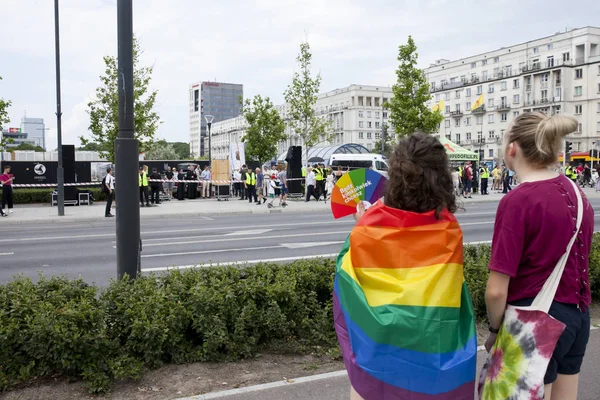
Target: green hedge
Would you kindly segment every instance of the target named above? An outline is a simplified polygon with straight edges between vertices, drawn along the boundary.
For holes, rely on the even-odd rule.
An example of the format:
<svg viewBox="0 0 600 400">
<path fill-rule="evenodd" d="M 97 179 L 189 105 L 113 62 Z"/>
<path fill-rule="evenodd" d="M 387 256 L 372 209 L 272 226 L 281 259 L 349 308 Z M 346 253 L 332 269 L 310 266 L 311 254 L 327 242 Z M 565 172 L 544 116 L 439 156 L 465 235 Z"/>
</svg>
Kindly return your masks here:
<svg viewBox="0 0 600 400">
<path fill-rule="evenodd" d="M 15 204 L 50 203 L 51 199 L 51 194 L 54 189 L 50 188 L 17 188 L 13 189 L 14 201 Z M 84 189 L 91 190 L 96 201 L 102 201 L 106 200 L 105 195 L 98 186 Z M 0 188 L 0 197 L 3 191 Z"/>
<path fill-rule="evenodd" d="M 41 275 L 37 284 L 22 276 L 0 286 L 0 390 L 34 378 L 52 375 L 85 380 L 91 393 L 107 391 L 114 380 L 129 378 L 138 379 L 145 368 L 153 368 L 166 363 L 187 363 L 205 361 L 231 361 L 250 357 L 267 348 L 299 352 L 323 351 L 338 348 L 332 320 L 332 289 L 335 266 L 333 260 L 308 260 L 285 265 L 275 264 L 250 266 L 245 268 L 221 267 L 175 271 L 159 276 L 144 276 L 132 281 L 128 280 L 114 281 L 102 291 L 80 280 L 70 280 L 60 277 L 46 278 Z M 476 314 L 482 318 L 485 313 L 484 297 L 490 246 L 465 247 L 465 276 L 472 295 Z M 600 298 L 600 237 L 596 235 L 590 265 L 591 281 L 596 299 Z"/>
</svg>

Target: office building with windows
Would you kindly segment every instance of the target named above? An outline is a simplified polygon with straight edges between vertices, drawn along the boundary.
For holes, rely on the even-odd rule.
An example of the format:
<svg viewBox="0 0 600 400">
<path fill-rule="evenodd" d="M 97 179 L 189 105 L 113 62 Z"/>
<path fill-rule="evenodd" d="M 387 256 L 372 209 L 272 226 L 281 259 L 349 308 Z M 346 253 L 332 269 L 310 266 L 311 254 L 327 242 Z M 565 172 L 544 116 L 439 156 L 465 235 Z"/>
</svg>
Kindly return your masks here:
<svg viewBox="0 0 600 400">
<path fill-rule="evenodd" d="M 45 142 L 45 134 L 46 130 L 43 118 L 31 118 L 24 116 L 21 120 L 21 132 L 27 134 L 27 139 L 34 142 L 34 146 L 39 146 L 46 149 Z"/>
<path fill-rule="evenodd" d="M 330 141 L 323 135 L 320 141 L 313 146 L 320 147 L 353 143 L 360 144 L 375 152 L 380 152 L 374 146 L 375 142 L 381 139 L 384 124 L 388 125 L 388 111 L 383 109 L 383 104 L 392 97 L 392 87 L 384 86 L 351 85 L 347 87 L 319 94 L 315 107 L 317 116 L 331 121 L 331 132 L 334 136 Z M 229 143 L 242 140 L 247 124 L 244 118 L 242 116 L 213 124 L 212 133 L 213 153 L 220 158 L 226 158 L 229 153 Z M 289 123 L 290 118 L 285 105 L 281 105 L 276 107 L 286 123 L 286 132 L 288 139 L 278 144 L 278 151 L 281 155 L 288 150 L 289 146 L 304 146 L 303 140 L 293 129 Z M 388 134 L 393 135 L 393 129 L 388 126 Z"/>
<path fill-rule="evenodd" d="M 439 60 L 425 70 L 432 96 L 430 105 L 444 101 L 444 120 L 440 126 L 439 134 L 468 149 L 479 153 L 482 161 L 499 162 L 503 156 L 502 139 L 511 121 L 522 112 L 539 111 L 547 114 L 564 113 L 575 116 L 579 122 L 577 131 L 568 136 L 568 140 L 573 142 L 573 151 L 587 151 L 600 142 L 600 27 L 586 27 L 557 33 L 553 35 L 455 61 Z M 483 105 L 472 111 L 472 104 L 483 95 Z"/>
<path fill-rule="evenodd" d="M 358 85 L 354 84 L 344 88 L 334 90 L 319 94 L 315 105 L 316 115 L 328 119 L 331 123 L 331 132 L 334 136 L 329 142 L 325 136 L 314 147 L 321 147 L 353 143 L 360 144 L 375 152 L 380 152 L 374 146 L 376 141 L 380 140 L 384 125 L 388 126 L 388 134 L 393 135 L 393 130 L 388 124 L 388 111 L 383 109 L 383 104 L 392 97 L 392 89 L 388 86 L 378 86 Z M 291 145 L 304 146 L 302 138 L 293 131 L 287 140 L 279 143 L 278 149 L 280 154 L 286 151 Z M 286 114 L 286 119 L 290 118 Z"/>
<path fill-rule="evenodd" d="M 29 138 L 29 135 L 27 133 L 23 132 L 21 128 L 10 128 L 2 130 L 0 139 L 7 139 L 6 148 L 7 151 L 11 151 L 12 149 L 17 147 L 22 144 L 28 144 L 33 146 L 37 146 L 36 140 Z"/>
<path fill-rule="evenodd" d="M 243 99 L 243 85 L 239 84 L 212 82 L 198 82 L 189 86 L 189 121 L 190 143 L 190 151 L 192 156 L 208 156 L 208 150 L 204 140 L 207 136 L 207 124 L 205 118 L 206 114 L 214 116 L 213 124 L 217 122 L 236 117 L 240 115 L 241 111 L 240 99 Z"/>
</svg>

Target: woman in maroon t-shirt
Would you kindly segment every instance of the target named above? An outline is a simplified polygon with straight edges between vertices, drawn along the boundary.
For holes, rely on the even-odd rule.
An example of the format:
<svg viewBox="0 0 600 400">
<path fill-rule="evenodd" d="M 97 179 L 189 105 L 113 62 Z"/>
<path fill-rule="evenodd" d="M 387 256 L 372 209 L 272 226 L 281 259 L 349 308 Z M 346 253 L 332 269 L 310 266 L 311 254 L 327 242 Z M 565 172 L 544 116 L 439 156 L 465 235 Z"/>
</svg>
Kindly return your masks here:
<svg viewBox="0 0 600 400">
<path fill-rule="evenodd" d="M 525 113 L 516 118 L 504 138 L 506 165 L 519 176 L 521 184 L 502 199 L 499 205 L 495 223 L 490 264 L 490 275 L 487 286 L 486 299 L 491 334 L 486 343 L 487 351 L 493 346 L 507 303 L 520 306 L 530 305 L 552 272 L 556 264 L 565 251 L 576 227 L 577 201 L 573 187 L 566 177 L 553 171 L 564 137 L 577 129 L 577 120 L 560 114 L 549 117 L 541 113 Z M 580 231 L 567 263 L 555 298 L 549 313 L 567 326 L 558 343 L 545 376 L 545 399 L 573 400 L 577 399 L 578 376 L 590 333 L 590 317 L 588 307 L 591 301 L 588 273 L 588 259 L 594 227 L 594 213 L 583 192 L 583 218 Z"/>
</svg>

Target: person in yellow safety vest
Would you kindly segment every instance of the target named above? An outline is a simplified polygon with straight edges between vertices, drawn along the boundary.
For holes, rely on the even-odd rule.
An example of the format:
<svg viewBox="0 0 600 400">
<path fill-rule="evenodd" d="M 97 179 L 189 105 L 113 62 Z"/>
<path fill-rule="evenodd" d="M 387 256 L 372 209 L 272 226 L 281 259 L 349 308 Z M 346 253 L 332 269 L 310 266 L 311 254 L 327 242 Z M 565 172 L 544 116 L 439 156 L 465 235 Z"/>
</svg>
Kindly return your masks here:
<svg viewBox="0 0 600 400">
<path fill-rule="evenodd" d="M 566 176 L 573 181 L 576 182 L 577 178 L 577 173 L 576 169 L 571 166 L 571 163 L 567 163 L 567 166 L 565 170 L 565 176 Z"/>
<path fill-rule="evenodd" d="M 143 167 L 139 167 L 139 182 L 140 202 L 140 206 L 144 208 L 144 197 L 145 201 L 146 207 L 150 207 L 148 188 L 148 178 L 147 173 Z"/>
<path fill-rule="evenodd" d="M 250 204 L 251 202 L 252 204 L 252 199 L 254 199 L 254 203 L 258 202 L 258 200 L 256 190 L 256 173 L 252 171 L 249 170 L 246 174 L 246 182 L 245 180 L 247 191 L 247 196 Z"/>
<path fill-rule="evenodd" d="M 317 201 L 319 201 L 322 194 L 325 195 L 324 192 L 324 182 L 325 184 L 324 175 L 325 175 L 324 170 L 322 164 L 318 164 L 320 165 L 315 165 L 315 169 L 314 167 L 313 171 L 315 174 L 316 186 L 316 190 L 315 190 L 317 198 Z"/>
<path fill-rule="evenodd" d="M 489 195 L 488 190 L 489 177 L 490 175 L 488 169 L 486 165 L 483 165 L 480 172 L 481 182 L 481 195 Z"/>
<path fill-rule="evenodd" d="M 301 171 L 302 175 L 302 178 L 306 178 L 307 169 L 306 166 L 303 166 Z"/>
<path fill-rule="evenodd" d="M 463 177 L 463 172 L 464 166 L 460 166 L 458 167 L 459 185 L 459 190 L 460 188 L 462 193 L 463 182 L 464 184 L 463 180 L 462 175 Z"/>
</svg>

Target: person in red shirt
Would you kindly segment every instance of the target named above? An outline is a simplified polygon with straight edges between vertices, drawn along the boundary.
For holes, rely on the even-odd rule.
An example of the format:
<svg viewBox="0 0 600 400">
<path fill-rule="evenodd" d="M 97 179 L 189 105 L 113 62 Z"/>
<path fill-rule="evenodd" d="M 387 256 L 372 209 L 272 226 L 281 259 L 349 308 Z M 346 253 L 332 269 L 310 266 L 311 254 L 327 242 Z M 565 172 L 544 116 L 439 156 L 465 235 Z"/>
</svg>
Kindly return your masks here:
<svg viewBox="0 0 600 400">
<path fill-rule="evenodd" d="M 578 210 L 575 190 L 567 178 L 550 168 L 556 162 L 563 138 L 577 129 L 577 120 L 559 113 L 550 117 L 540 113 L 525 113 L 515 119 L 504 138 L 506 165 L 519 176 L 521 184 L 501 199 L 497 211 L 489 266 L 490 272 L 486 293 L 486 300 L 491 334 L 486 343 L 487 351 L 493 346 L 507 303 L 516 306 L 528 306 L 540 291 L 564 252 L 574 232 Z M 545 375 L 545 399 L 556 400 L 573 400 L 577 399 L 578 377 L 590 334 L 590 316 L 588 307 L 591 301 L 588 271 L 589 256 L 594 226 L 594 212 L 583 192 L 583 217 L 580 230 L 569 257 L 549 314 L 567 326 L 559 340 Z"/>
<path fill-rule="evenodd" d="M 9 213 L 12 213 L 13 203 L 13 198 L 12 183 L 14 179 L 14 175 L 10 174 L 11 168 L 9 165 L 5 165 L 3 170 L 5 171 L 0 176 L 0 184 L 2 187 L 2 205 L 0 215 L 4 215 L 3 210 L 5 206 L 8 206 Z"/>
<path fill-rule="evenodd" d="M 469 161 L 463 171 L 464 191 L 464 198 L 471 198 L 471 192 L 473 184 L 473 172 L 472 167 L 470 162 Z"/>
</svg>

